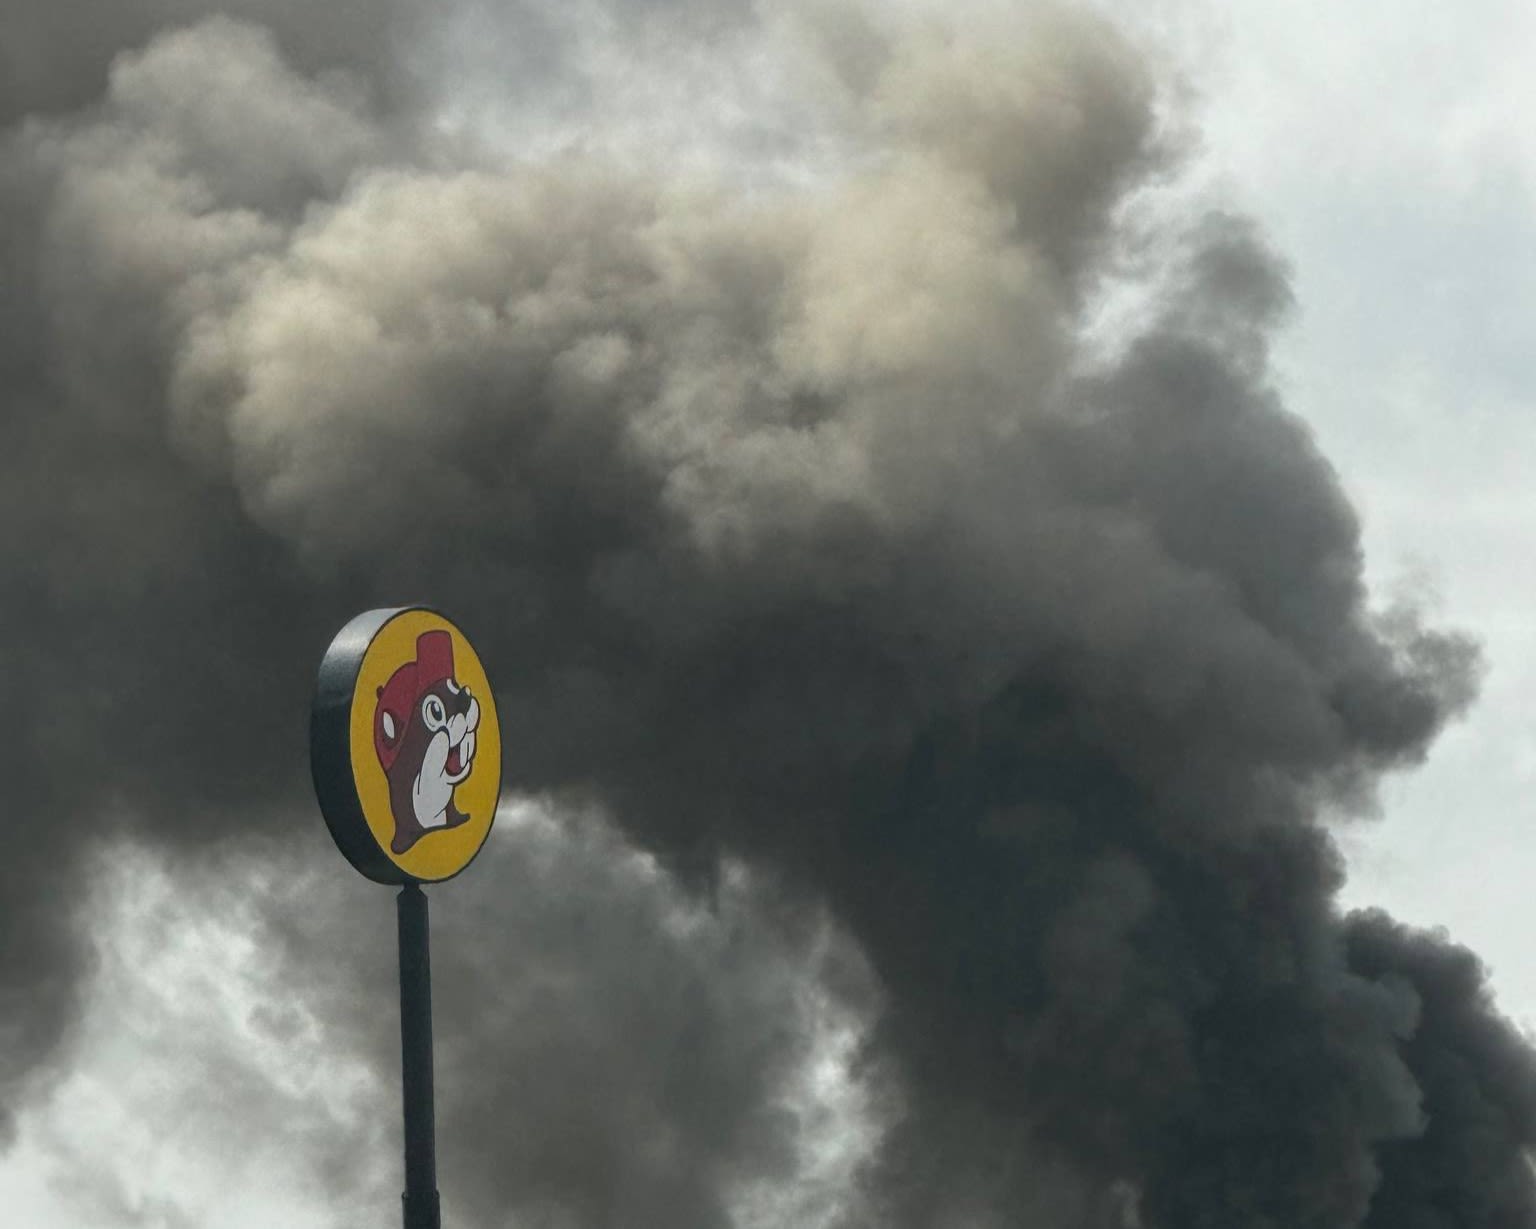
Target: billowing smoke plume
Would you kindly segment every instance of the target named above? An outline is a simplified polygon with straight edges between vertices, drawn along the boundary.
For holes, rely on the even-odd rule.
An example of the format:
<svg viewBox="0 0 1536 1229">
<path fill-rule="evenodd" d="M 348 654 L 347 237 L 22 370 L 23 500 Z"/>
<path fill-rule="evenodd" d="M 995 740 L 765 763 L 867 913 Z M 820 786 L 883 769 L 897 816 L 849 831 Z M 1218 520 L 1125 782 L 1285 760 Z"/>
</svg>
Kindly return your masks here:
<svg viewBox="0 0 1536 1229">
<path fill-rule="evenodd" d="M 827 5 L 769 25 L 775 47 L 796 46 L 795 96 L 838 162 L 771 188 L 597 151 L 598 141 L 510 166 L 433 132 L 443 88 L 408 49 L 419 13 L 272 3 L 161 31 L 192 5 L 114 6 L 62 72 L 11 75 L 0 165 L 0 365 L 8 408 L 2 472 L 4 753 L 16 842 L 4 861 L 0 1077 L 9 1100 L 57 1054 L 82 976 L 72 888 L 103 838 L 207 850 L 251 832 L 321 846 L 304 779 L 303 721 L 313 667 L 330 633 L 357 608 L 431 598 L 471 631 L 498 685 L 512 787 L 610 820 L 705 901 L 729 860 L 776 886 L 761 916 L 801 958 L 827 941 L 819 917 L 858 949 L 818 992 L 879 1004 L 866 1061 L 892 1080 L 882 1147 L 840 1213 L 849 1226 L 1511 1226 L 1536 1224 L 1527 1149 L 1536 1130 L 1536 1066 L 1491 1008 L 1470 957 L 1378 918 L 1339 918 L 1340 861 L 1319 812 L 1367 805 L 1379 773 L 1412 764 L 1472 692 L 1477 656 L 1464 641 L 1368 604 L 1355 519 L 1329 466 L 1269 383 L 1266 341 L 1290 305 L 1283 270 L 1244 220 L 1217 212 L 1146 230 L 1134 207 L 1175 171 L 1153 73 L 1111 29 L 1077 14 L 1031 11 L 1005 28 L 887 18 Z M 513 1006 L 443 1037 L 448 1067 L 466 1045 L 508 1057 L 458 1127 L 476 1138 L 454 1171 L 486 1226 L 519 1209 L 542 1224 L 726 1226 L 740 1174 L 793 1181 L 793 1126 L 765 1112 L 809 1029 L 772 942 L 744 940 L 741 971 L 689 951 L 599 871 L 551 862 L 579 899 L 640 919 L 621 933 L 663 954 L 591 961 L 592 943 L 548 945 L 561 999 L 636 1020 L 626 1072 L 690 1044 L 703 1074 L 561 1116 L 528 1169 L 495 1158 L 529 1153 L 529 1122 L 513 1104 L 590 1045 L 618 1054 L 624 1030 L 539 1036 Z M 652 33 L 669 19 L 710 47 L 757 37 L 749 14 L 676 3 L 603 18 Z M 1114 286 L 1144 300 L 1136 328 L 1106 343 L 1098 311 Z M 506 903 L 488 914 L 487 968 L 514 949 Z M 20 46 L 58 55 L 53 19 L 31 18 Z M 576 36 L 530 5 L 524 20 L 555 48 Z M 668 1016 L 641 994 L 636 969 L 677 990 Z"/>
</svg>

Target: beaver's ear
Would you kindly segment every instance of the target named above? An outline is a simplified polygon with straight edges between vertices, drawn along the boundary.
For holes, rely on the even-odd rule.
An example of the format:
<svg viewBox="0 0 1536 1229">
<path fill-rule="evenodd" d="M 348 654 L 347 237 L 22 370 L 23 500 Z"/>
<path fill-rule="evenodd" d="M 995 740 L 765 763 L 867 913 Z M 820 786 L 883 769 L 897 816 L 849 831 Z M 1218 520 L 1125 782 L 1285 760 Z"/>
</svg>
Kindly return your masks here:
<svg viewBox="0 0 1536 1229">
<path fill-rule="evenodd" d="M 380 686 L 376 688 L 376 698 L 381 698 L 384 688 Z"/>
</svg>

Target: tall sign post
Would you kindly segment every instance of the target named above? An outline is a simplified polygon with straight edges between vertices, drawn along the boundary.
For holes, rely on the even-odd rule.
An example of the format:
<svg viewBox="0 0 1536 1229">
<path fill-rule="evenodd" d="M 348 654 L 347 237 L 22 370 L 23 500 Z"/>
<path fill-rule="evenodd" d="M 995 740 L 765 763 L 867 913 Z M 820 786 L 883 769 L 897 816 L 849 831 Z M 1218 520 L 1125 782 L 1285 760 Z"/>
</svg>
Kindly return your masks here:
<svg viewBox="0 0 1536 1229">
<path fill-rule="evenodd" d="M 448 880 L 464 869 L 480 850 L 493 824 L 500 788 L 500 733 L 492 692 L 478 655 L 459 629 L 439 613 L 423 606 L 372 610 L 354 618 L 337 634 L 321 661 L 312 710 L 311 769 L 320 808 L 334 841 L 353 867 L 376 883 L 401 886 L 397 899 L 401 1020 L 405 1189 L 402 1197 L 404 1229 L 441 1229 L 436 1178 L 428 907 L 421 885 Z"/>
</svg>

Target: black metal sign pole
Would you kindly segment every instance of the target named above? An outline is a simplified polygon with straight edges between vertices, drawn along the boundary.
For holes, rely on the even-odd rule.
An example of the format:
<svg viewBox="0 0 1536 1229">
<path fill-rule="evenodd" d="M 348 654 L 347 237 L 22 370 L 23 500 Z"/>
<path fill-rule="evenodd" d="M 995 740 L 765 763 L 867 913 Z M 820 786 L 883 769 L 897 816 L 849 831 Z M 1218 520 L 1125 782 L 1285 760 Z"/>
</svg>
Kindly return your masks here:
<svg viewBox="0 0 1536 1229">
<path fill-rule="evenodd" d="M 428 907 L 427 898 L 417 883 L 407 883 L 397 895 L 401 1021 L 405 1188 L 402 1196 L 404 1229 L 440 1229 L 440 1204 L 436 1182 L 432 1031 Z"/>
</svg>

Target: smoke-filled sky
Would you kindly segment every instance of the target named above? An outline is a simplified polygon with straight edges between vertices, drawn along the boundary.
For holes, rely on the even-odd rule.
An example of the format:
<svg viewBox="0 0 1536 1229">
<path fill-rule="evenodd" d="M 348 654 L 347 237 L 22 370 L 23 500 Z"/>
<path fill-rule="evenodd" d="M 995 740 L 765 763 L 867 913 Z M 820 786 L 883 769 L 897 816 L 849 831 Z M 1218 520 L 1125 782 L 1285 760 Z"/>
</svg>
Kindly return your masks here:
<svg viewBox="0 0 1536 1229">
<path fill-rule="evenodd" d="M 1536 747 L 1522 721 L 1536 654 L 1520 602 L 1536 511 L 1524 486 L 1536 150 L 1526 133 L 1536 23 L 1514 5 L 1075 5 L 361 0 L 0 4 L 0 364 L 8 442 L 0 452 L 2 767 L 13 786 L 0 918 L 0 1221 L 46 1229 L 339 1229 L 394 1222 L 399 1181 L 393 902 L 331 849 L 306 781 L 308 692 L 330 634 L 362 608 L 431 600 L 473 637 L 499 690 L 508 795 L 487 852 L 461 880 L 432 890 L 444 1222 L 465 1229 L 1277 1229 L 1529 1229 L 1536 1224 L 1536 1057 L 1519 1028 L 1536 1010 L 1523 944 L 1536 851 L 1520 830 Z"/>
</svg>

